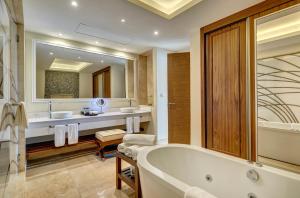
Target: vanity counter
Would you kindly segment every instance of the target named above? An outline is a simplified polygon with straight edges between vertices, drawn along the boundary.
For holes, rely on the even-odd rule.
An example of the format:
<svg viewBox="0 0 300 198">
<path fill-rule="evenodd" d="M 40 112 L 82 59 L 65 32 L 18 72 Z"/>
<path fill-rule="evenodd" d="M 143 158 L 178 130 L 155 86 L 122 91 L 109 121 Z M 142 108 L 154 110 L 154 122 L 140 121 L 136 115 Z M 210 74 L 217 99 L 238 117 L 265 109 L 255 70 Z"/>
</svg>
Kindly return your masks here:
<svg viewBox="0 0 300 198">
<path fill-rule="evenodd" d="M 29 118 L 29 126 L 26 132 L 26 138 L 42 136 L 49 135 L 53 134 L 53 130 L 51 130 L 52 126 L 59 125 L 65 125 L 75 123 L 79 123 L 79 130 L 88 130 L 92 129 L 109 127 L 116 126 L 125 125 L 127 117 L 132 117 L 141 116 L 141 122 L 147 122 L 151 121 L 151 109 L 140 109 L 135 111 L 135 113 L 110 112 L 106 112 L 102 114 L 95 116 L 73 115 L 72 118 L 60 119 L 51 119 L 48 117 L 39 117 Z"/>
</svg>

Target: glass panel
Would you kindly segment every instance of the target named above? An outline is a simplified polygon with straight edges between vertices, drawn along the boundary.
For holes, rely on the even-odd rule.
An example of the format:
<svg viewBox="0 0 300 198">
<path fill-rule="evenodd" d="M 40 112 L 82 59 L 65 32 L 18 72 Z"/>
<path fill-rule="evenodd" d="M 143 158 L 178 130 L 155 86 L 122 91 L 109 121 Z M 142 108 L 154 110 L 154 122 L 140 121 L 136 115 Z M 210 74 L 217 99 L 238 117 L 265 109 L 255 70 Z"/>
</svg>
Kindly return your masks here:
<svg viewBox="0 0 300 198">
<path fill-rule="evenodd" d="M 36 95 L 37 99 L 54 99 L 89 98 L 123 98 L 134 97 L 128 92 L 131 88 L 130 86 L 134 76 L 134 70 L 130 68 L 134 61 L 107 55 L 102 55 L 89 52 L 41 43 L 36 43 Z"/>
<path fill-rule="evenodd" d="M 257 20 L 257 62 L 256 67 L 257 89 L 257 121 L 258 161 L 266 164 L 293 171 L 300 172 L 300 92 L 300 6 L 296 6 L 270 15 Z"/>
</svg>

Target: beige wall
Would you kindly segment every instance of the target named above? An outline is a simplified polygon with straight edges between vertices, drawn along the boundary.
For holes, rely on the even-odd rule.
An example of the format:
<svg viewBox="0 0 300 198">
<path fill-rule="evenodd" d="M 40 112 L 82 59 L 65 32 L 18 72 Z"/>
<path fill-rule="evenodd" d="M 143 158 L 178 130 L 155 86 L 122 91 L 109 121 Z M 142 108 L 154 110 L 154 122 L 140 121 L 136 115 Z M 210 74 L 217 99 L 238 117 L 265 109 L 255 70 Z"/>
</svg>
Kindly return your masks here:
<svg viewBox="0 0 300 198">
<path fill-rule="evenodd" d="M 91 51 L 98 53 L 107 53 L 122 57 L 131 59 L 136 57 L 136 55 L 128 53 L 117 51 L 110 49 L 97 47 L 78 42 L 57 38 L 39 34 L 27 32 L 25 34 L 25 95 L 26 109 L 29 114 L 37 112 L 48 112 L 48 102 L 46 101 L 33 102 L 33 43 L 33 39 L 45 42 L 54 43 L 60 45 L 83 49 Z M 68 102 L 54 102 L 53 106 L 53 110 L 57 111 L 58 110 L 65 110 L 80 111 L 81 108 L 85 106 L 89 106 L 93 100 L 72 100 Z M 124 106 L 128 106 L 128 100 L 124 99 L 109 99 L 108 102 L 108 107 L 116 108 Z"/>
<path fill-rule="evenodd" d="M 36 95 L 37 93 L 36 97 L 39 98 L 44 98 L 45 94 L 45 70 L 41 69 L 37 69 L 36 72 L 36 85 L 37 83 L 36 90 Z"/>
<path fill-rule="evenodd" d="M 93 96 L 93 78 L 92 74 L 86 73 L 79 73 L 79 97 L 82 98 L 92 98 Z"/>
<path fill-rule="evenodd" d="M 111 65 L 111 97 L 114 98 L 126 98 L 125 81 L 125 67 L 117 65 Z"/>
</svg>

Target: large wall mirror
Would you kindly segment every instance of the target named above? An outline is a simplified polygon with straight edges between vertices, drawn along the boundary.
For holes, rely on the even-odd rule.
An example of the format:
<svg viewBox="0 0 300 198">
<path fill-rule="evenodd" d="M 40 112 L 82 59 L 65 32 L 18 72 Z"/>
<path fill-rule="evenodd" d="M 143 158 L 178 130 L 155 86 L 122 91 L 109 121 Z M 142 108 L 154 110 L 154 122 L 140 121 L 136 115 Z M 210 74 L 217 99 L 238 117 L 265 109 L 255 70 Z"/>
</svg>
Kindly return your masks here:
<svg viewBox="0 0 300 198">
<path fill-rule="evenodd" d="M 257 147 L 258 161 L 270 165 L 286 169 L 300 173 L 300 93 L 300 6 L 298 5 L 261 18 L 257 19 L 256 24 L 256 50 L 257 54 L 256 65 L 256 79 L 257 111 Z"/>
<path fill-rule="evenodd" d="M 39 42 L 35 41 L 35 62 L 34 66 L 35 80 L 35 99 L 78 99 L 101 98 L 134 98 L 134 81 L 135 61 L 132 59 L 128 59 L 117 57 L 110 55 L 102 54 L 66 47 L 59 46 L 47 43 Z"/>
</svg>

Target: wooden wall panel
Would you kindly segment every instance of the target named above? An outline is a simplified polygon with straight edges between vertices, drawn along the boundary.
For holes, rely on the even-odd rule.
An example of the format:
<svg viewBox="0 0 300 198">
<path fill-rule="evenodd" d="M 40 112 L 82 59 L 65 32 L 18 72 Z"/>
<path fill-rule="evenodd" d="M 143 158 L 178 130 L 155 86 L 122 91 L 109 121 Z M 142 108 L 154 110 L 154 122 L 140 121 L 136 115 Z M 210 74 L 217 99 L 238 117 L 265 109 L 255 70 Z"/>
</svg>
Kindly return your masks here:
<svg viewBox="0 0 300 198">
<path fill-rule="evenodd" d="M 238 23 L 221 29 L 206 35 L 206 81 L 207 133 L 207 148 L 240 157 L 247 158 L 246 139 L 246 97 L 245 93 L 246 87 L 246 60 L 245 58 L 246 50 L 245 46 L 246 42 L 246 22 L 244 21 Z"/>
<path fill-rule="evenodd" d="M 169 138 L 169 143 L 175 143 L 190 144 L 190 53 L 175 53 L 168 55 L 168 94 L 169 110 L 168 108 L 169 121 L 168 125 L 169 129 L 168 140 Z"/>
<path fill-rule="evenodd" d="M 147 56 L 144 56 L 140 55 L 138 59 L 138 103 L 141 105 L 147 105 L 148 103 L 147 78 Z"/>
</svg>

